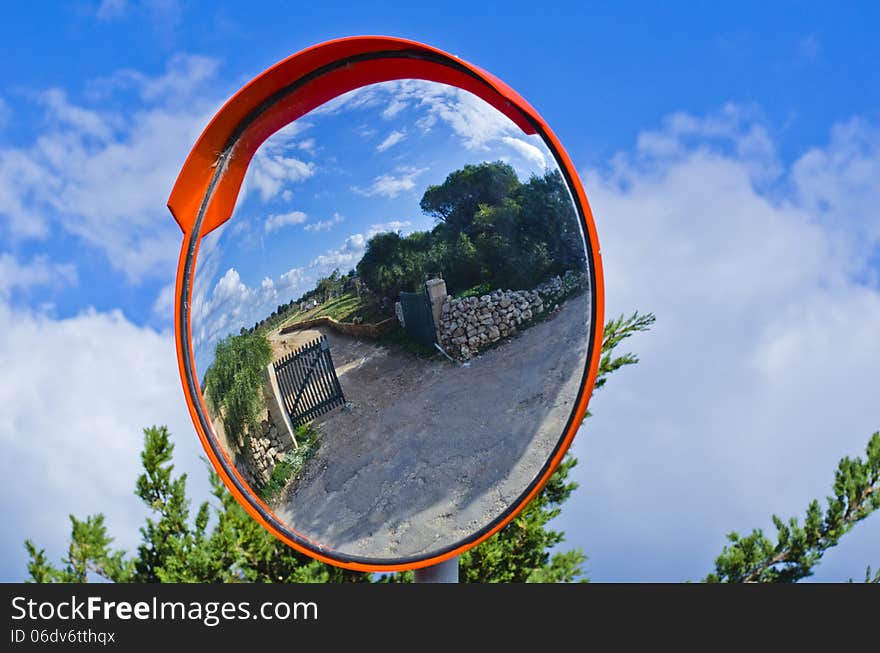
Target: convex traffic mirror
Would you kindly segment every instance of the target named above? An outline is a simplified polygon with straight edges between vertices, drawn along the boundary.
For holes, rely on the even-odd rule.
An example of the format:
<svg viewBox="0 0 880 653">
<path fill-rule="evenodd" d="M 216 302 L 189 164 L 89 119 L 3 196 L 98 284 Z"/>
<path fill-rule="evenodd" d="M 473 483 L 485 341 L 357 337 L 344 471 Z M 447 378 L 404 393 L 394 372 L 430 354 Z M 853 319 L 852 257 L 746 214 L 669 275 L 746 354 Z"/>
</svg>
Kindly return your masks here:
<svg viewBox="0 0 880 653">
<path fill-rule="evenodd" d="M 176 337 L 184 391 L 199 435 L 212 464 L 237 500 L 272 533 L 299 550 L 329 563 L 362 570 L 406 569 L 436 563 L 472 547 L 509 522 L 542 487 L 561 460 L 582 421 L 595 378 L 602 333 L 602 277 L 594 226 L 582 187 L 561 145 L 534 109 L 496 78 L 438 50 L 400 39 L 361 37 L 325 43 L 288 58 L 250 82 L 223 107 L 199 139 L 179 176 L 168 205 L 184 232 L 177 284 Z"/>
</svg>

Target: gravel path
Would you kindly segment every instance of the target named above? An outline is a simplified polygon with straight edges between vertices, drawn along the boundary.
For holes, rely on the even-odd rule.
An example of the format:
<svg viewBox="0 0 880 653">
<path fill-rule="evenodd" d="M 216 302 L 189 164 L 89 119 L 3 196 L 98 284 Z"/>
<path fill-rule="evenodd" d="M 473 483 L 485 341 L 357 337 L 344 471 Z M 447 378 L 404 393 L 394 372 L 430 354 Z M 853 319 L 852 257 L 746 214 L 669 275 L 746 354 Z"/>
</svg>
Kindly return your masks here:
<svg viewBox="0 0 880 653">
<path fill-rule="evenodd" d="M 273 509 L 291 528 L 339 552 L 383 559 L 426 554 L 457 542 L 497 517 L 536 477 L 560 437 L 572 409 L 582 377 L 589 332 L 589 293 L 567 301 L 556 314 L 474 359 L 464 368 L 439 357 L 428 361 L 326 331 L 339 379 L 352 408 L 332 411 L 315 422 L 321 434 L 319 450 Z M 311 330 L 271 338 L 277 354 L 319 335 Z"/>
</svg>

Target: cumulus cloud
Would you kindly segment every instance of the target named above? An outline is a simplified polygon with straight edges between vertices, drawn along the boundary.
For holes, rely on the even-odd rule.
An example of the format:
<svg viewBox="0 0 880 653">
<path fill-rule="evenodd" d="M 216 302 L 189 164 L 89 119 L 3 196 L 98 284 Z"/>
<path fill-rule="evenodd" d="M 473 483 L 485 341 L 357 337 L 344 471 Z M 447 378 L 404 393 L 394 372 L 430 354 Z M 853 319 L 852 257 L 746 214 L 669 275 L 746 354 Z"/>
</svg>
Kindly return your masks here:
<svg viewBox="0 0 880 653">
<path fill-rule="evenodd" d="M 261 149 L 256 154 L 248 171 L 250 185 L 257 189 L 262 200 L 266 201 L 272 199 L 282 191 L 287 183 L 295 183 L 310 178 L 315 172 L 315 165 L 290 156 L 285 156 Z"/>
<path fill-rule="evenodd" d="M 383 110 L 381 114 L 383 118 L 389 120 L 397 116 L 402 111 L 408 107 L 410 103 L 396 99 L 395 99 Z"/>
<path fill-rule="evenodd" d="M 363 233 L 358 233 L 348 236 L 341 246 L 337 249 L 328 251 L 324 254 L 318 256 L 311 261 L 310 267 L 325 273 L 337 268 L 354 267 L 364 254 L 368 241 L 375 235 L 387 232 L 398 232 L 406 229 L 411 226 L 411 221 L 391 221 L 385 223 L 373 224 Z"/>
<path fill-rule="evenodd" d="M 56 87 L 43 93 L 41 98 L 48 110 L 46 115 L 56 123 L 70 128 L 77 133 L 86 137 L 93 137 L 105 141 L 113 137 L 112 125 L 119 124 L 120 120 L 117 116 L 110 114 L 104 114 L 74 105 L 69 101 L 66 92 Z"/>
<path fill-rule="evenodd" d="M 249 165 L 243 185 L 239 202 L 244 200 L 255 189 L 263 201 L 268 201 L 280 195 L 287 202 L 292 195 L 291 185 L 304 181 L 312 177 L 317 171 L 316 165 L 312 162 L 305 161 L 300 158 L 298 152 L 313 153 L 314 139 L 300 141 L 299 136 L 305 131 L 311 128 L 312 124 L 306 121 L 300 120 L 288 124 L 275 133 L 260 146 Z"/>
<path fill-rule="evenodd" d="M 177 0 L 101 0 L 95 14 L 97 19 L 105 22 L 118 21 L 129 18 L 136 18 L 145 23 L 156 33 L 157 39 L 164 47 L 168 47 L 172 44 L 168 37 L 168 32 L 174 32 L 179 25 L 183 17 L 183 8 Z"/>
<path fill-rule="evenodd" d="M 201 253 L 194 280 L 192 310 L 192 327 L 194 351 L 198 373 L 202 375 L 213 359 L 213 353 L 217 342 L 228 335 L 238 333 L 242 327 L 250 328 L 255 323 L 269 316 L 280 304 L 289 302 L 306 290 L 311 278 L 304 268 L 293 268 L 273 279 L 268 277 L 263 278 L 258 285 L 250 286 L 243 281 L 238 270 L 231 266 L 217 279 L 216 271 L 221 258 L 221 234 L 212 234 L 202 240 L 202 245 L 207 251 Z"/>
<path fill-rule="evenodd" d="M 366 245 L 367 239 L 361 232 L 347 237 L 340 248 L 326 252 L 325 254 L 315 257 L 310 263 L 310 267 L 328 271 L 338 267 L 350 266 L 356 264 L 363 255 Z"/>
<path fill-rule="evenodd" d="M 145 102 L 141 109 L 122 116 L 102 107 L 110 103 L 102 103 L 96 108 L 83 107 L 71 101 L 65 91 L 52 88 L 36 98 L 49 128 L 32 145 L 0 147 L 0 223 L 11 237 L 19 239 L 47 238 L 51 227 L 78 238 L 82 243 L 104 254 L 110 263 L 133 281 L 173 271 L 181 235 L 163 207 L 183 159 L 216 106 L 204 92 L 206 60 L 179 57 L 171 62 L 165 74 L 157 78 L 134 80 Z M 147 91 L 145 85 L 167 86 L 171 81 L 187 95 L 170 102 Z M 128 92 L 111 84 L 108 92 Z"/>
<path fill-rule="evenodd" d="M 346 111 L 363 108 L 380 106 L 384 101 L 382 87 L 381 85 L 370 85 L 364 87 L 358 88 L 343 94 L 318 107 L 311 112 L 314 115 L 331 115 Z"/>
<path fill-rule="evenodd" d="M 307 232 L 313 232 L 328 231 L 341 222 L 344 221 L 344 217 L 337 212 L 333 214 L 332 218 L 309 223 L 304 226 L 304 230 Z"/>
<path fill-rule="evenodd" d="M 676 113 L 660 129 L 641 135 L 634 149 L 620 153 L 606 169 L 585 172 L 585 184 L 597 221 L 607 284 L 608 315 L 635 310 L 656 312 L 657 327 L 627 343 L 642 359 L 636 367 L 621 371 L 591 404 L 592 416 L 574 443 L 581 462 L 575 475 L 582 486 L 559 520 L 569 539 L 589 552 L 591 577 L 598 580 L 694 580 L 708 573 L 730 530 L 747 531 L 756 526 L 773 531 L 769 515 L 801 515 L 809 500 L 826 496 L 838 458 L 862 454 L 869 435 L 880 426 L 876 397 L 876 370 L 880 361 L 880 293 L 870 256 L 880 241 L 877 206 L 880 153 L 878 132 L 858 120 L 834 127 L 829 144 L 810 150 L 790 165 L 773 158 L 769 173 L 757 174 L 774 149 L 749 145 L 766 128 L 748 110 L 732 105 L 706 117 Z M 880 519 L 857 526 L 857 534 L 827 556 L 818 577 L 841 580 L 859 576 L 875 555 Z"/>
<path fill-rule="evenodd" d="M 46 256 L 37 256 L 27 263 L 20 263 L 18 259 L 9 253 L 0 253 L 0 299 L 8 299 L 13 290 L 27 290 L 36 286 L 60 286 L 76 284 L 78 279 L 77 271 L 74 265 L 51 262 Z"/>
<path fill-rule="evenodd" d="M 264 224 L 264 229 L 266 233 L 270 233 L 284 227 L 304 223 L 307 219 L 307 215 L 301 211 L 294 211 L 282 214 L 275 214 L 269 215 Z"/>
<path fill-rule="evenodd" d="M 791 177 L 797 192 L 797 200 L 826 226 L 852 240 L 873 243 L 880 241 L 880 221 L 874 212 L 865 208 L 880 206 L 880 127 L 861 119 L 856 118 L 834 126 L 828 146 L 811 148 L 793 165 Z M 864 265 L 865 250 L 854 243 L 854 253 L 862 257 L 857 261 Z"/>
<path fill-rule="evenodd" d="M 406 136 L 405 131 L 394 130 L 380 143 L 376 147 L 377 151 L 382 152 L 402 141 Z"/>
<path fill-rule="evenodd" d="M 415 182 L 416 178 L 427 170 L 427 168 L 421 168 L 403 167 L 397 169 L 396 174 L 388 173 L 377 176 L 369 186 L 365 188 L 355 186 L 351 189 L 357 193 L 366 196 L 383 196 L 389 198 L 396 198 L 400 193 L 412 190 L 415 186 Z"/>
<path fill-rule="evenodd" d="M 400 232 L 407 229 L 412 225 L 411 221 L 391 221 L 383 223 L 375 224 L 370 226 L 366 233 L 366 239 L 368 240 L 379 233 L 394 232 Z"/>
<path fill-rule="evenodd" d="M 190 97 L 192 87 L 211 80 L 215 77 L 219 67 L 219 61 L 209 57 L 197 55 L 175 55 L 171 60 L 168 71 L 164 75 L 157 77 L 150 77 L 133 70 L 123 71 L 116 76 L 116 80 L 120 81 L 133 82 L 139 90 L 142 98 L 147 101 L 166 101 L 173 102 L 178 99 L 186 99 Z"/>
<path fill-rule="evenodd" d="M 0 421 L 0 471 L 5 483 L 5 498 L 0 509 L 6 535 L 2 541 L 0 576 L 4 581 L 21 581 L 27 572 L 23 539 L 32 538 L 54 561 L 64 556 L 69 529 L 68 514 L 80 516 L 103 512 L 115 546 L 135 551 L 146 510 L 133 493 L 135 480 L 140 470 L 139 452 L 143 442 L 142 428 L 154 424 L 168 424 L 175 437 L 175 472 L 189 472 L 190 495 L 200 502 L 208 497 L 209 489 L 201 451 L 183 400 L 172 335 L 133 325 L 120 312 L 88 312 L 60 321 L 26 311 L 14 311 L 0 301 L 0 364 L 5 372 L 0 378 L 0 399 L 4 407 Z"/>
<path fill-rule="evenodd" d="M 450 128 L 464 148 L 475 151 L 489 152 L 500 146 L 509 149 L 513 155 L 510 162 L 521 176 L 544 172 L 550 159 L 549 151 L 539 137 L 525 135 L 509 118 L 475 95 L 453 86 L 420 80 L 399 80 L 368 86 L 341 97 L 320 108 L 322 112 L 333 113 L 369 108 L 381 108 L 380 116 L 391 120 L 406 108 L 412 109 L 415 126 L 426 134 L 440 121 Z M 400 142 L 407 135 L 401 130 L 394 130 L 376 148 L 381 152 Z M 374 135 L 372 129 L 367 135 Z"/>
<path fill-rule="evenodd" d="M 500 140 L 510 147 L 525 159 L 532 163 L 534 167 L 540 170 L 545 170 L 548 166 L 547 159 L 541 149 L 535 145 L 521 138 L 509 136 L 503 136 Z"/>
</svg>

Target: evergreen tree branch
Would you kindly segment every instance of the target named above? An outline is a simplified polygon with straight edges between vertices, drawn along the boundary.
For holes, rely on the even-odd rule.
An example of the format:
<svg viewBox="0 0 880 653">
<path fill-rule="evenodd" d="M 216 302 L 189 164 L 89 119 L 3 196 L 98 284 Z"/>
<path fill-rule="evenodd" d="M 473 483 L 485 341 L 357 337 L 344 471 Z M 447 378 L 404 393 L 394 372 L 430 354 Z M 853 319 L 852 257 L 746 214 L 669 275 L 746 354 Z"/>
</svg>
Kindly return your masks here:
<svg viewBox="0 0 880 653">
<path fill-rule="evenodd" d="M 865 461 L 845 457 L 839 462 L 833 485 L 833 496 L 827 497 L 827 507 L 823 513 L 818 501 L 813 500 L 807 510 L 803 525 L 794 517 L 787 524 L 774 515 L 773 521 L 777 531 L 776 544 L 767 538 L 759 528 L 746 537 L 740 537 L 735 531 L 728 536 L 729 542 L 715 562 L 715 571 L 706 577 L 705 582 L 795 582 L 811 575 L 826 551 L 839 543 L 840 539 L 858 523 L 880 507 L 880 432 L 875 432 L 867 444 Z"/>
<path fill-rule="evenodd" d="M 293 550 L 266 531 L 232 497 L 213 470 L 210 477 L 216 504 L 202 503 L 190 525 L 189 500 L 186 495 L 186 475 L 173 477 L 173 447 L 167 427 L 145 428 L 144 448 L 141 457 L 144 472 L 137 478 L 136 493 L 154 513 L 141 529 L 143 540 L 134 559 L 126 559 L 122 551 L 111 552 L 102 514 L 80 521 L 73 517 L 69 551 L 62 568 L 54 567 L 31 541 L 24 542 L 29 555 L 28 572 L 33 582 L 87 582 L 90 572 L 117 582 L 370 582 L 374 576 L 326 565 Z M 460 557 L 461 578 L 467 582 L 570 582 L 585 579 L 583 565 L 587 558 L 580 549 L 558 552 L 554 548 L 564 542 L 564 533 L 548 528 L 549 522 L 560 514 L 561 506 L 578 486 L 566 478 L 577 461 L 569 456 L 530 505 L 501 532 Z M 597 388 L 602 386 L 610 373 L 639 360 L 632 354 L 613 357 L 615 348 L 634 332 L 648 330 L 655 316 L 635 314 L 609 321 L 606 328 Z M 412 573 L 385 575 L 382 582 L 412 582 Z"/>
<path fill-rule="evenodd" d="M 605 325 L 603 337 L 602 354 L 598 370 L 595 388 L 597 390 L 604 386 L 609 375 L 622 367 L 635 364 L 639 362 L 638 356 L 632 353 L 626 353 L 619 356 L 614 356 L 614 350 L 626 339 L 637 333 L 649 330 L 656 320 L 654 313 L 641 314 L 637 311 L 627 317 L 621 315 L 615 319 L 609 320 Z"/>
</svg>

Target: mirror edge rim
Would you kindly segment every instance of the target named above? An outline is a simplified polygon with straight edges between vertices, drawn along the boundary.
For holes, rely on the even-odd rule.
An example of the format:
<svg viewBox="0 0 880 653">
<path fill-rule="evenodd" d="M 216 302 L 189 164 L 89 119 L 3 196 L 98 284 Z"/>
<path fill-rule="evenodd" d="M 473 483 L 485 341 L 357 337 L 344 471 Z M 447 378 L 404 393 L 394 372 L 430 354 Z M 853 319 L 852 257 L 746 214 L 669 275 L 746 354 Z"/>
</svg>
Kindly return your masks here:
<svg viewBox="0 0 880 653">
<path fill-rule="evenodd" d="M 190 310 L 194 269 L 200 242 L 204 235 L 199 227 L 199 217 L 203 217 L 213 193 L 223 177 L 222 170 L 215 170 L 199 204 L 199 211 L 188 229 L 178 220 L 184 232 L 175 285 L 175 343 L 185 399 L 198 436 L 212 466 L 237 502 L 272 535 L 301 553 L 334 566 L 364 572 L 412 570 L 440 563 L 473 548 L 493 535 L 513 520 L 544 487 L 561 463 L 584 419 L 589 401 L 594 388 L 600 359 L 604 326 L 604 281 L 601 256 L 593 215 L 575 167 L 555 135 L 534 108 L 495 77 L 470 64 L 465 64 L 474 76 L 513 105 L 533 126 L 553 154 L 575 203 L 585 240 L 587 259 L 590 265 L 591 320 L 587 359 L 577 399 L 562 436 L 536 477 L 500 515 L 473 533 L 437 551 L 390 560 L 345 554 L 328 548 L 284 526 L 243 481 L 223 451 L 218 455 L 206 416 L 203 399 L 199 394 L 192 349 Z M 288 57 L 282 63 L 343 41 L 349 42 L 364 41 L 377 52 L 385 50 L 384 41 L 418 47 L 431 53 L 437 62 L 451 66 L 463 66 L 462 60 L 440 50 L 412 41 L 387 37 L 351 37 L 319 44 Z M 278 67 L 277 63 L 250 82 L 246 87 Z M 499 91 L 495 84 L 500 84 L 507 92 Z M 219 115 L 228 107 L 229 101 L 217 114 Z M 398 79 L 391 74 L 387 81 Z M 189 157 L 184 167 L 192 163 Z"/>
</svg>

